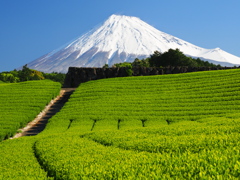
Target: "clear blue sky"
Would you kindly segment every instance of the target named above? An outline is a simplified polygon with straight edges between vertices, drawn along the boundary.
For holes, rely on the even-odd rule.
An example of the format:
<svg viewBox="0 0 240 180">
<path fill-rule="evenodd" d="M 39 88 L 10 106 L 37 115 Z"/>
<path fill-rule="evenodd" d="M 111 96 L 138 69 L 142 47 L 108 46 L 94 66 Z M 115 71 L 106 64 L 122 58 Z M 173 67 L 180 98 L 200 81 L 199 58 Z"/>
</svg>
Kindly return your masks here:
<svg viewBox="0 0 240 180">
<path fill-rule="evenodd" d="M 138 17 L 161 31 L 165 32 L 201 47 L 210 49 L 218 47 L 230 53 L 240 57 L 240 0 L 148 0 L 144 1 L 134 0 L 0 0 L 0 72 L 12 70 L 26 64 L 51 51 L 58 48 L 103 22 L 112 14 L 120 14 Z"/>
</svg>

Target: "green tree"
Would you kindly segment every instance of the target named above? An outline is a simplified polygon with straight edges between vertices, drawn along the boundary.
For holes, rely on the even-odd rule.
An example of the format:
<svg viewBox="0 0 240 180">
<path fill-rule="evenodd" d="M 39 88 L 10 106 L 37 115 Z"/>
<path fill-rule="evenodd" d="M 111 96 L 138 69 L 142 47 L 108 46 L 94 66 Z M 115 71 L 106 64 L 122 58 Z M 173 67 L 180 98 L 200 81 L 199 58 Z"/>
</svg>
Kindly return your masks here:
<svg viewBox="0 0 240 180">
<path fill-rule="evenodd" d="M 20 79 L 18 77 L 14 76 L 15 75 L 9 72 L 2 72 L 4 73 L 0 73 L 0 80 L 4 82 L 11 83 L 15 83 L 20 81 Z"/>
<path fill-rule="evenodd" d="M 137 58 L 136 58 L 132 64 L 132 67 L 150 67 L 149 58 L 144 59 L 140 60 Z"/>
<path fill-rule="evenodd" d="M 174 49 L 169 49 L 168 51 L 162 54 L 160 53 L 161 52 L 155 51 L 153 55 L 150 56 L 149 62 L 151 67 L 157 67 L 164 66 L 162 67 L 171 66 L 185 66 L 198 67 L 202 66 L 213 67 L 218 67 L 221 65 L 216 65 L 207 61 L 204 61 L 199 58 L 195 59 L 192 58 L 185 55 L 178 49 L 172 50 Z"/>
<path fill-rule="evenodd" d="M 133 73 L 132 68 L 132 64 L 128 62 L 126 62 L 122 63 L 114 64 L 113 67 L 120 67 L 118 68 L 122 67 L 126 67 L 126 74 L 127 72 L 128 76 L 132 76 Z"/>
<path fill-rule="evenodd" d="M 54 72 L 50 73 L 43 73 L 43 75 L 45 79 L 49 79 L 53 81 L 60 82 L 63 86 L 65 78 L 66 74 L 62 73 Z"/>
<path fill-rule="evenodd" d="M 112 65 L 115 67 L 127 67 L 131 66 L 131 63 L 129 62 L 122 62 L 124 63 L 119 63 Z"/>
<path fill-rule="evenodd" d="M 106 64 L 101 68 L 109 68 L 109 66 L 110 65 Z"/>
<path fill-rule="evenodd" d="M 162 65 L 158 65 L 162 54 L 160 54 L 162 53 L 158 51 L 154 51 L 154 54 L 151 55 L 149 59 L 149 63 L 151 67 L 158 67 Z"/>
<path fill-rule="evenodd" d="M 31 71 L 27 66 L 27 64 L 23 66 L 22 70 L 19 71 L 19 75 L 20 81 L 28 81 L 31 73 Z"/>
<path fill-rule="evenodd" d="M 42 72 L 36 70 L 30 69 L 27 67 L 27 64 L 23 66 L 22 70 L 20 70 L 18 71 L 18 75 L 20 79 L 20 81 L 36 80 L 40 80 L 45 79 Z"/>
<path fill-rule="evenodd" d="M 197 66 L 197 63 L 192 60 L 192 58 L 188 57 L 182 53 L 179 49 L 173 50 L 174 49 L 169 49 L 168 51 L 162 54 L 156 64 L 158 66 Z"/>
</svg>

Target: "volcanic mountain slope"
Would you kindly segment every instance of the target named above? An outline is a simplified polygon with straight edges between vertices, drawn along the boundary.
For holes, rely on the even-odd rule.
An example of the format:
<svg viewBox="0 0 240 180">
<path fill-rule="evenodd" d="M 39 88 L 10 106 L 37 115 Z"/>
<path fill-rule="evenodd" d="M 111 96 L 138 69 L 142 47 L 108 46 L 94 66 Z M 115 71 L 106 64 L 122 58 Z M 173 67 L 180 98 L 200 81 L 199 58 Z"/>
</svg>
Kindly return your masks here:
<svg viewBox="0 0 240 180">
<path fill-rule="evenodd" d="M 178 48 L 186 55 L 203 59 L 216 64 L 220 64 L 226 66 L 240 65 L 240 58 L 224 51 L 218 48 L 214 49 L 206 49 L 199 47 L 173 36 L 160 31 L 136 17 L 132 17 L 121 15 L 112 15 L 99 27 L 95 28 L 72 42 L 63 48 L 51 52 L 29 63 L 28 62 L 28 67 L 45 72 L 62 72 L 66 73 L 69 67 L 101 67 L 106 64 L 110 66 L 116 63 L 125 62 L 132 62 L 136 58 L 142 59 L 147 57 L 152 54 L 156 50 L 164 52 L 171 48 L 174 49 Z"/>
</svg>

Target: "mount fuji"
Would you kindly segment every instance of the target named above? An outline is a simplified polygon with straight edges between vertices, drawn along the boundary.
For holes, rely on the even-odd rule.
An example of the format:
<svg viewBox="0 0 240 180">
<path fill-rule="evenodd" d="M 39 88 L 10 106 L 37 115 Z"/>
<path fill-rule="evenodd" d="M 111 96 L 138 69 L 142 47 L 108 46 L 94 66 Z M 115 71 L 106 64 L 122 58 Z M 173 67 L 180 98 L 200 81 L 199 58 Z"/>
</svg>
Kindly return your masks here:
<svg viewBox="0 0 240 180">
<path fill-rule="evenodd" d="M 112 15 L 100 26 L 91 30 L 62 48 L 53 51 L 27 64 L 29 68 L 38 70 L 44 72 L 61 72 L 65 73 L 68 71 L 68 67 L 101 67 L 106 64 L 110 66 L 116 63 L 125 62 L 133 62 L 136 57 L 140 59 L 148 57 L 156 50 L 160 52 L 164 52 L 171 48 L 174 49 L 178 48 L 181 51 L 187 56 L 198 57 L 203 60 L 206 60 L 212 63 L 224 66 L 229 66 L 240 65 L 240 57 L 235 56 L 224 51 L 219 48 L 211 49 L 205 49 L 158 30 L 136 17 L 133 17 L 121 15 Z"/>
</svg>

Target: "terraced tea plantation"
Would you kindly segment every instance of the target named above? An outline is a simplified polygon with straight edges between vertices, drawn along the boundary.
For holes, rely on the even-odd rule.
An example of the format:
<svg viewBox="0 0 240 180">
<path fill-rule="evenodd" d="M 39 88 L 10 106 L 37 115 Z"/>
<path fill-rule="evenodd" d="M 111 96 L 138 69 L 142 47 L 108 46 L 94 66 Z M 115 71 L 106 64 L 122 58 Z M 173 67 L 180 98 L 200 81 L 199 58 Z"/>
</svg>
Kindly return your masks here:
<svg viewBox="0 0 240 180">
<path fill-rule="evenodd" d="M 52 82 L 52 81 L 45 80 L 43 81 L 31 81 L 19 83 L 9 84 L 11 83 L 0 83 L 0 128 L 0 141 L 9 137 L 13 136 L 19 128 L 23 127 L 29 122 L 35 118 L 53 98 L 59 94 L 61 86 L 59 83 Z"/>
<path fill-rule="evenodd" d="M 116 78 L 93 81 L 81 84 L 71 97 L 62 110 L 51 119 L 44 131 L 35 137 L 4 141 L 0 145 L 0 156 L 6 158 L 0 159 L 0 179 L 23 179 L 27 177 L 31 179 L 164 179 L 240 179 L 240 173 L 240 79 L 240 69 L 233 70 L 211 71 L 171 75 L 136 77 Z M 21 153 L 23 160 L 29 159 L 24 165 L 18 160 Z M 11 168 L 11 162 L 15 162 L 14 167 L 19 164 L 19 169 Z M 19 153 L 12 150 L 19 146 Z"/>
</svg>

